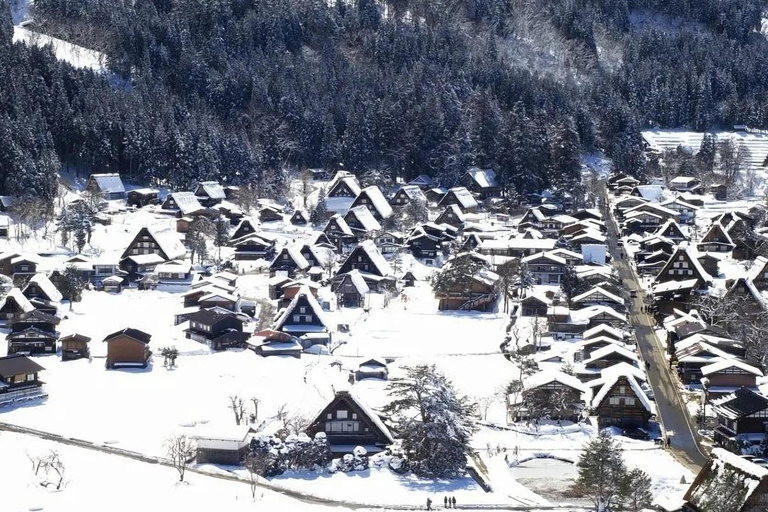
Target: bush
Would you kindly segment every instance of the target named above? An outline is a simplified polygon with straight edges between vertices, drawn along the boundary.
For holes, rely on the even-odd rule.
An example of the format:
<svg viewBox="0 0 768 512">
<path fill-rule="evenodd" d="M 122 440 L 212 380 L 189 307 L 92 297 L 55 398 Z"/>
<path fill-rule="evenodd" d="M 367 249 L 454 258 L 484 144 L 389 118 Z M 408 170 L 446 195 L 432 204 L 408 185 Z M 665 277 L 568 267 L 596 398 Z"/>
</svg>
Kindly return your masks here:
<svg viewBox="0 0 768 512">
<path fill-rule="evenodd" d="M 340 471 L 346 473 L 354 471 L 362 471 L 370 468 L 369 460 L 366 449 L 358 445 L 354 450 L 352 454 L 346 454 L 340 459 L 334 460 L 331 467 L 331 471 Z"/>
<path fill-rule="evenodd" d="M 281 474 L 288 470 L 318 470 L 326 467 L 331 459 L 330 447 L 325 433 L 318 433 L 313 440 L 304 433 L 297 435 L 289 435 L 284 442 L 278 436 L 257 436 L 252 440 L 249 448 L 251 456 L 258 461 L 256 472 L 261 476 L 271 477 Z"/>
</svg>

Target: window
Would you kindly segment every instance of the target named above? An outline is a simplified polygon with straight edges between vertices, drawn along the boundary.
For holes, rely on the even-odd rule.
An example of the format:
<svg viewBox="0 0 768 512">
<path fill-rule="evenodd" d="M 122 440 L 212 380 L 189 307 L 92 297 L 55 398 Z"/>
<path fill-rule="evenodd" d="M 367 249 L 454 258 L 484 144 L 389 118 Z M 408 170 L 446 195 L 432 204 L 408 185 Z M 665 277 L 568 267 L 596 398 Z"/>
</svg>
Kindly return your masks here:
<svg viewBox="0 0 768 512">
<path fill-rule="evenodd" d="M 329 420 L 332 419 L 332 413 L 328 413 L 327 415 L 327 419 Z"/>
<path fill-rule="evenodd" d="M 623 395 L 624 394 L 626 394 L 626 387 L 624 386 L 620 386 L 619 389 L 619 393 Z"/>
<path fill-rule="evenodd" d="M 27 374 L 26 376 L 26 380 L 27 382 L 31 382 L 35 380 L 35 374 Z M 50 351 L 52 347 L 46 347 L 47 350 Z"/>
<path fill-rule="evenodd" d="M 299 312 L 303 314 L 306 313 L 306 307 L 303 307 L 303 306 L 299 308 Z"/>
<path fill-rule="evenodd" d="M 348 411 L 346 410 L 337 410 L 336 418 L 341 420 L 349 418 L 348 417 Z"/>
</svg>

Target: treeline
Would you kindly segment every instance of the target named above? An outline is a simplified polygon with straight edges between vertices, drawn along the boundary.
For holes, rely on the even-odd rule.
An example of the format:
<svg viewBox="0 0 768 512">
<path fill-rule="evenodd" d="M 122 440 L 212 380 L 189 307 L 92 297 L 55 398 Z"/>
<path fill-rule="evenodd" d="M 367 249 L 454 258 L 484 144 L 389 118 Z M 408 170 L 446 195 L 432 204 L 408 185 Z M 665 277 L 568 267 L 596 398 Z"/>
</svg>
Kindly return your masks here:
<svg viewBox="0 0 768 512">
<path fill-rule="evenodd" d="M 86 169 L 118 171 L 139 181 L 183 186 L 202 178 L 238 183 L 275 180 L 284 168 L 343 166 L 359 173 L 374 168 L 406 179 L 427 172 L 449 185 L 468 165 L 494 166 L 503 185 L 522 194 L 548 186 L 571 189 L 579 177 L 579 152 L 599 148 L 614 158 L 617 169 L 635 174 L 645 167 L 638 130 L 645 125 L 702 129 L 739 123 L 768 128 L 768 44 L 758 32 L 766 0 L 549 0 L 544 2 L 485 0 L 438 1 L 414 0 L 336 2 L 292 0 L 37 0 L 35 16 L 40 30 L 107 53 L 112 79 L 57 64 L 44 52 L 10 47 L 10 33 L 3 29 L 0 66 L 11 59 L 23 60 L 24 74 L 1 85 L 3 114 L 26 125 L 44 151 L 28 141 L 16 143 L 34 160 L 74 164 Z M 511 48 L 536 38 L 521 28 L 534 11 L 536 24 L 555 31 L 573 57 L 564 59 L 566 69 L 540 72 L 511 57 Z M 639 13 L 667 16 L 672 28 L 640 29 L 635 26 Z"/>
</svg>

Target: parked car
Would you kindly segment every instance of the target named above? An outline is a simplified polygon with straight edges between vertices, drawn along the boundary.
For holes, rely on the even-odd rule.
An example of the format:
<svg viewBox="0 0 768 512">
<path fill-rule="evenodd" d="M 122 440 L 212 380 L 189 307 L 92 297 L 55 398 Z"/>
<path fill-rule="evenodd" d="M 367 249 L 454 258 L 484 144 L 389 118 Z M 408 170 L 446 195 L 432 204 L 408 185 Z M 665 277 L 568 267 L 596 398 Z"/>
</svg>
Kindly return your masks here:
<svg viewBox="0 0 768 512">
<path fill-rule="evenodd" d="M 639 428 L 627 428 L 623 430 L 622 435 L 631 439 L 640 440 L 649 440 L 650 436 L 646 430 Z"/>
</svg>

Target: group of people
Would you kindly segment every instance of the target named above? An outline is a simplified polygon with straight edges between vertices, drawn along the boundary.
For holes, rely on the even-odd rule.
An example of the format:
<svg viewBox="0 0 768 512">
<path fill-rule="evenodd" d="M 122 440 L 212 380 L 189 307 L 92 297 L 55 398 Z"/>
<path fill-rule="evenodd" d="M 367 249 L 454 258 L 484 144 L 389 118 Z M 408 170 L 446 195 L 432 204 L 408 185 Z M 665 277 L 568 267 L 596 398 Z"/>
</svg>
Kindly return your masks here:
<svg viewBox="0 0 768 512">
<path fill-rule="evenodd" d="M 456 509 L 456 500 L 455 496 L 449 497 L 444 495 L 444 508 L 448 509 L 451 508 Z M 434 509 L 432 509 L 432 502 L 431 498 L 427 498 L 426 505 L 426 510 L 430 511 Z"/>
</svg>

